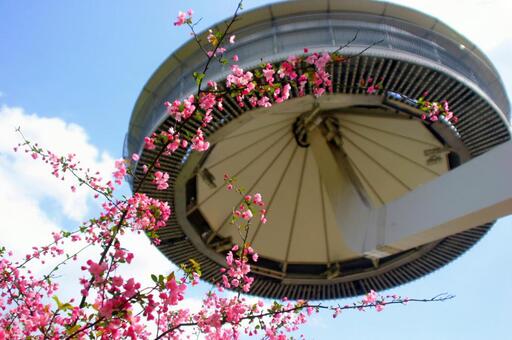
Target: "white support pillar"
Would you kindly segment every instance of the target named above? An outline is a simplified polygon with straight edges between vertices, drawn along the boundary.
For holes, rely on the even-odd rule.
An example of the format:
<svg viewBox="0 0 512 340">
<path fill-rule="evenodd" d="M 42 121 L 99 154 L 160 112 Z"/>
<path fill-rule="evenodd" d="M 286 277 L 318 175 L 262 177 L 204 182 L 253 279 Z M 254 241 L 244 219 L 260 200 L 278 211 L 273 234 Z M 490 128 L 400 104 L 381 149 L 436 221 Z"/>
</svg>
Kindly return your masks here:
<svg viewBox="0 0 512 340">
<path fill-rule="evenodd" d="M 391 202 L 380 208 L 385 217 L 385 225 L 375 225 L 379 240 L 375 248 L 384 247 L 399 250 L 406 250 L 474 227 L 497 219 L 512 213 L 512 141 L 509 141 L 468 162 L 407 194 L 395 201 Z"/>
<path fill-rule="evenodd" d="M 468 162 L 407 194 L 402 197 L 379 208 L 378 216 L 384 216 L 377 223 L 360 227 L 369 227 L 368 232 L 376 237 L 370 237 L 370 242 L 365 242 L 363 252 L 371 256 L 377 257 L 386 256 L 396 252 L 409 249 L 464 231 L 507 215 L 512 214 L 512 142 L 507 142 Z"/>
<path fill-rule="evenodd" d="M 411 249 L 475 227 L 508 215 L 512 214 L 512 141 L 500 145 L 402 196 L 398 199 L 378 208 L 369 206 L 357 191 L 346 170 L 340 163 L 344 162 L 340 153 L 334 152 L 329 147 L 319 131 L 315 130 L 311 135 L 311 146 L 319 164 L 324 165 L 319 169 L 341 232 L 348 246 L 354 250 L 373 258 L 384 257 L 400 251 Z"/>
</svg>

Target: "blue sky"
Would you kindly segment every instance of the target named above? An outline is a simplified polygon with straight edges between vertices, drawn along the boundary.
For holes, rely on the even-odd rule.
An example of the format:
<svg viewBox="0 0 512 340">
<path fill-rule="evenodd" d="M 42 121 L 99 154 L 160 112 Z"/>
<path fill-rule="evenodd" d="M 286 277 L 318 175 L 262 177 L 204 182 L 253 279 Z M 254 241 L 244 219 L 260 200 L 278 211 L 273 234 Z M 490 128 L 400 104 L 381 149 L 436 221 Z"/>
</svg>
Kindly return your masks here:
<svg viewBox="0 0 512 340">
<path fill-rule="evenodd" d="M 172 23 L 178 10 L 193 8 L 199 17 L 203 17 L 201 29 L 231 14 L 236 0 L 217 0 L 214 7 L 209 1 L 35 1 L 16 1 L 2 0 L 0 4 L 0 130 L 0 213 L 5 217 L 0 227 L 1 240 L 21 251 L 26 245 L 17 231 L 22 225 L 29 233 L 22 238 L 27 242 L 37 242 L 43 233 L 59 226 L 69 228 L 96 210 L 88 194 L 71 195 L 67 187 L 50 178 L 43 168 L 9 152 L 18 139 L 12 131 L 19 124 L 36 139 L 58 150 L 72 148 L 88 162 L 109 174 L 112 160 L 120 157 L 131 111 L 139 92 L 152 73 L 169 54 L 189 38 L 186 30 L 173 27 Z M 457 299 L 441 304 L 422 304 L 387 308 L 385 312 L 345 313 L 335 321 L 328 315 L 316 318 L 303 329 L 307 338 L 322 339 L 356 338 L 361 339 L 472 339 L 512 337 L 512 279 L 511 262 L 512 218 L 506 218 L 499 221 L 487 236 L 465 255 L 442 269 L 426 277 L 393 290 L 398 294 L 417 297 L 429 297 L 441 292 L 457 294 Z M 512 33 L 504 27 L 512 7 L 508 0 L 430 1 L 396 1 L 436 16 L 473 41 L 487 53 L 501 73 L 510 97 L 512 80 Z M 150 264 L 151 269 L 165 272 L 170 266 L 151 247 L 143 246 L 141 268 Z M 246 0 L 246 9 L 273 1 Z"/>
</svg>

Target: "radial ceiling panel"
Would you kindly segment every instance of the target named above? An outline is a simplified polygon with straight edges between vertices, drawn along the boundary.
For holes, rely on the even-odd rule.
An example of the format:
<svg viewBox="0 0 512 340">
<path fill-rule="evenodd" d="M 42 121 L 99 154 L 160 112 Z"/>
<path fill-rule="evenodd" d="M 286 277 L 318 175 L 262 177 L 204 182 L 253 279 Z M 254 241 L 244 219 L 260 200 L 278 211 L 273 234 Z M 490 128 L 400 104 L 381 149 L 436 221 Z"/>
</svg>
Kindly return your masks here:
<svg viewBox="0 0 512 340">
<path fill-rule="evenodd" d="M 328 253 L 329 249 L 328 242 L 327 228 L 325 216 L 326 207 L 323 197 L 323 189 L 318 169 L 318 165 L 310 148 L 306 149 L 306 156 L 300 190 L 301 190 L 297 200 L 293 230 L 290 234 L 287 245 L 289 252 L 285 261 L 289 263 L 329 263 L 333 255 Z M 340 247 L 340 238 L 336 247 Z"/>
<path fill-rule="evenodd" d="M 331 200 L 325 192 L 326 186 L 338 186 L 342 191 L 345 187 L 358 185 L 350 177 L 340 176 L 335 184 L 322 178 L 319 168 L 327 164 L 319 164 L 313 148 L 299 147 L 295 141 L 291 125 L 299 114 L 283 114 L 279 109 L 273 113 L 253 114 L 252 119 L 219 141 L 203 165 L 202 171 L 208 171 L 216 181 L 212 182 L 198 175 L 198 207 L 215 235 L 236 241 L 240 239 L 239 232 L 230 222 L 230 215 L 222 207 L 239 205 L 242 198 L 236 193 L 224 190 L 222 180 L 224 173 L 231 174 L 249 192 L 256 190 L 262 193 L 267 203 L 269 223 L 252 225 L 248 239 L 263 257 L 286 264 L 303 263 L 328 263 L 347 260 L 360 255 L 345 243 L 340 225 L 350 222 L 336 217 Z M 441 143 L 428 131 L 422 122 L 405 118 L 399 115 L 390 116 L 360 113 L 330 113 L 323 116 L 335 116 L 339 120 L 343 151 L 346 155 L 346 166 L 351 168 L 358 178 L 356 182 L 361 183 L 363 191 L 378 205 L 391 201 L 448 170 L 448 164 L 445 156 L 439 163 L 427 164 L 426 150 L 443 147 Z M 327 144 L 327 139 L 322 137 L 322 142 Z"/>
<path fill-rule="evenodd" d="M 351 165 L 359 177 L 370 197 L 374 197 L 374 204 L 378 205 L 392 200 L 448 171 L 449 167 L 446 152 L 441 151 L 441 158 L 435 162 L 429 162 L 429 151 L 436 150 L 442 150 L 443 146 L 425 127 L 422 122 L 397 116 L 393 118 L 356 114 L 338 114 L 343 142 L 343 149 L 346 153 Z"/>
<path fill-rule="evenodd" d="M 258 174 L 263 172 L 272 165 L 272 161 L 291 140 L 289 133 L 281 130 L 275 134 L 264 140 L 250 144 L 246 149 L 242 149 L 231 157 L 222 157 L 219 161 L 212 157 L 215 161 L 211 162 L 213 166 L 209 167 L 210 162 L 205 163 L 205 168 L 212 174 L 215 179 L 215 186 L 210 185 L 203 180 L 198 180 L 198 191 L 200 194 L 198 197 L 198 206 L 201 210 L 212 212 L 204 215 L 213 230 L 219 229 L 222 225 L 226 223 L 226 209 L 220 209 L 219 202 L 224 206 L 237 206 L 240 199 L 241 198 L 227 191 L 223 185 L 223 178 L 225 173 L 236 176 L 244 186 L 253 186 Z M 237 144 L 237 140 L 231 139 L 226 144 L 235 144 L 240 148 L 240 143 Z M 215 157 L 215 148 L 211 155 Z M 217 147 L 222 148 L 221 142 Z"/>
</svg>

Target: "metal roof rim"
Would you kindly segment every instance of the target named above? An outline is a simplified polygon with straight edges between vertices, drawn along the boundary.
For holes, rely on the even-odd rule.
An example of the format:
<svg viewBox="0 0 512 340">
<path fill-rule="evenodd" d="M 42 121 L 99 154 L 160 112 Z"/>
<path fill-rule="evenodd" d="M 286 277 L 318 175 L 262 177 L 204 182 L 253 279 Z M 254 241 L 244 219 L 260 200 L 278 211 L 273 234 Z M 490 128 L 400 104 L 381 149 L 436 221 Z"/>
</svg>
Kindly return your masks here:
<svg viewBox="0 0 512 340">
<path fill-rule="evenodd" d="M 408 21 L 407 19 L 412 13 L 434 20 L 438 20 L 433 17 L 422 12 L 403 6 L 384 1 L 364 0 L 358 0 L 357 3 L 363 5 L 378 6 L 381 4 L 385 6 L 384 12 L 381 15 Z M 496 74 L 502 86 L 503 82 L 493 65 L 484 53 L 474 44 L 470 40 L 440 21 L 438 23 L 450 33 L 461 39 L 463 44 L 481 58 L 483 62 L 491 68 Z M 164 66 L 172 67 L 172 60 L 179 51 L 184 51 L 189 45 L 195 45 L 195 40 L 189 39 L 173 52 L 169 57 L 164 60 L 152 74 L 146 83 L 144 84 L 143 88 L 154 91 L 152 84 L 159 73 Z M 241 14 L 242 16 L 259 12 L 264 13 L 266 9 L 271 21 L 274 16 L 272 8 L 280 6 L 285 6 L 293 2 L 297 2 L 320 4 L 319 2 L 308 0 L 288 0 L 262 6 L 250 10 Z M 388 15 L 386 14 L 388 7 L 400 9 L 410 15 L 402 18 Z M 143 98 L 139 95 L 133 106 L 132 113 L 129 124 L 131 128 L 136 108 L 143 103 L 139 103 L 139 100 Z M 219 21 L 210 27 L 217 27 L 223 24 L 223 21 Z M 244 26 L 237 26 L 236 29 L 239 29 L 253 25 L 254 23 Z M 199 36 L 206 34 L 208 28 L 199 33 Z M 194 50 L 198 50 L 198 46 L 194 46 Z M 431 28 L 424 27 L 426 30 Z M 332 0 L 328 2 L 329 6 Z"/>
<path fill-rule="evenodd" d="M 486 93 L 481 90 L 474 82 L 459 74 L 442 65 L 436 64 L 427 59 L 403 51 L 393 50 L 393 54 L 392 59 L 413 63 L 442 73 L 457 80 L 467 86 L 480 97 L 488 103 L 498 115 L 507 128 L 510 136 L 512 134 L 512 127 L 503 112 Z M 365 54 L 368 56 L 386 58 L 390 58 L 389 49 L 375 46 Z M 285 52 L 273 55 L 268 61 L 273 63 L 286 58 L 290 54 L 301 54 L 303 51 L 295 50 Z M 150 131 L 153 132 L 169 117 L 166 115 L 162 115 L 156 122 Z M 259 65 L 259 61 L 253 61 L 240 65 L 245 69 L 251 69 Z M 214 80 L 217 81 L 224 79 L 229 73 L 229 71 L 218 74 Z M 336 49 L 332 47 L 328 48 L 323 47 L 320 51 L 332 51 Z M 185 92 L 186 93 L 190 92 L 188 88 Z M 135 123 L 135 121 L 130 121 L 130 124 Z M 141 144 L 139 154 L 143 146 Z"/>
</svg>

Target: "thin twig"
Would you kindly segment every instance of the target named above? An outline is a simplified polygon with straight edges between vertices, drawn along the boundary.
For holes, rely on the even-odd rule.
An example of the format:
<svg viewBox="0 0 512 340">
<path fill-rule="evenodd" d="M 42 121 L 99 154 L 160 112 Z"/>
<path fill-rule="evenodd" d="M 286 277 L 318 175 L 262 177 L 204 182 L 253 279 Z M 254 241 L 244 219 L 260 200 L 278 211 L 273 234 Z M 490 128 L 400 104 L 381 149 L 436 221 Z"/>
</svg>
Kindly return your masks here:
<svg viewBox="0 0 512 340">
<path fill-rule="evenodd" d="M 359 30 L 357 30 L 353 38 L 350 40 L 345 44 L 339 47 L 339 48 L 334 51 L 334 53 L 336 53 L 342 50 L 347 47 L 357 39 L 359 32 Z"/>
<path fill-rule="evenodd" d="M 381 305 L 388 306 L 386 305 L 403 304 L 414 302 L 443 302 L 454 298 L 454 295 L 443 293 L 444 294 L 439 294 L 429 299 L 398 299 L 387 302 L 366 304 L 362 303 L 357 304 L 333 307 L 334 306 L 325 306 L 321 304 L 311 304 L 305 303 L 291 308 L 265 312 L 246 316 L 239 319 L 238 325 L 241 321 L 257 319 L 260 320 L 265 317 L 280 314 L 285 314 L 303 310 L 308 308 L 319 309 L 334 311 L 339 310 L 365 309 L 375 307 Z M 191 322 L 187 323 L 183 323 L 175 326 L 164 332 L 154 339 L 156 340 L 161 339 L 166 335 L 180 328 L 184 327 L 197 326 L 197 322 Z M 234 324 L 223 319 L 221 324 Z"/>
</svg>

